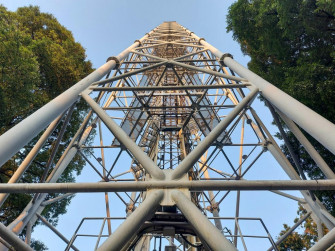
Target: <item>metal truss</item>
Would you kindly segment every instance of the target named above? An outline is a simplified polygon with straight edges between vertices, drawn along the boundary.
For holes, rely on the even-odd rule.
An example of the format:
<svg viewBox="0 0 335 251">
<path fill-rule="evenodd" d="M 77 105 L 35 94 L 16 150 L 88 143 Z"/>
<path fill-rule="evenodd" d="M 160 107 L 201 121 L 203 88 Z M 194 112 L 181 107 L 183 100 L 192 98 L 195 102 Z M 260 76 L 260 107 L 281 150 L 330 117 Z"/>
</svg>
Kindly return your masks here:
<svg viewBox="0 0 335 251">
<path fill-rule="evenodd" d="M 38 134 L 44 131 L 31 151 L 20 165 L 7 184 L 0 184 L 0 205 L 4 202 L 10 193 L 34 193 L 34 197 L 17 219 L 7 226 L 0 224 L 2 250 L 13 247 L 17 250 L 33 250 L 29 245 L 31 227 L 39 219 L 67 244 L 66 250 L 77 249 L 76 244 L 83 236 L 96 238 L 95 250 L 152 250 L 152 244 L 167 238 L 169 244 L 166 250 L 247 250 L 247 238 L 266 238 L 271 249 L 278 250 L 277 245 L 282 241 L 308 217 L 312 216 L 321 230 L 321 222 L 331 230 L 325 237 L 319 232 L 320 241 L 310 250 L 324 250 L 333 244 L 335 236 L 335 219 L 313 194 L 313 190 L 335 190 L 335 175 L 298 128 L 304 130 L 335 154 L 335 126 L 308 108 L 236 62 L 230 54 L 224 54 L 186 28 L 175 22 L 164 22 L 117 56 L 109 58 L 105 64 L 0 137 L 0 164 L 2 165 Z M 297 201 L 309 212 L 275 243 L 261 218 L 240 217 L 240 194 L 241 190 L 266 190 Z M 45 206 L 80 192 L 105 192 L 106 218 L 84 218 L 71 238 L 67 239 L 40 215 Z M 17 183 L 59 122 L 63 120 L 63 129 L 54 145 L 53 158 L 78 99 L 84 99 L 90 108 L 84 121 L 51 172 L 47 165 L 45 179 L 35 184 Z M 270 109 L 286 144 L 286 135 L 281 123 L 285 123 L 304 147 L 328 180 L 306 180 L 293 151 L 288 147 L 297 166 L 293 167 L 267 129 L 252 104 L 257 95 L 261 95 Z M 269 151 L 292 180 L 248 181 L 244 177 L 258 162 L 262 155 Z M 87 168 L 93 168 L 96 174 L 91 183 L 56 183 L 70 162 L 78 153 L 87 160 Z M 226 198 L 231 191 L 236 191 L 236 213 L 230 217 L 220 217 L 219 211 Z M 110 216 L 110 194 L 116 195 L 126 208 L 126 215 L 122 217 Z M 242 221 L 259 222 L 265 235 L 243 235 Z M 79 233 L 85 221 L 97 221 L 101 226 L 100 232 L 93 235 Z M 279 190 L 300 190 L 303 197 L 299 198 Z M 64 194 L 52 200 L 46 200 L 47 192 Z M 114 220 L 123 220 L 122 224 L 113 232 L 111 225 Z M 25 243 L 18 236 L 24 229 L 28 235 Z M 92 146 L 86 143 L 91 134 L 96 137 Z M 227 221 L 233 221 L 233 229 L 226 228 Z"/>
</svg>

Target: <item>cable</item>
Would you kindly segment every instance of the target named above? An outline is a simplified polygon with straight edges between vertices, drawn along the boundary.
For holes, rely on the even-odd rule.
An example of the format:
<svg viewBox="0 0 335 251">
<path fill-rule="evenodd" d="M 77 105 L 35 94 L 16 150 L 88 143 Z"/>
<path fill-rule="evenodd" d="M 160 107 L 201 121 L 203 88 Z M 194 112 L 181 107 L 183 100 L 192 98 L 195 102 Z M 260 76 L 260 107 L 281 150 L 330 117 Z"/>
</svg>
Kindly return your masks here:
<svg viewBox="0 0 335 251">
<path fill-rule="evenodd" d="M 202 247 L 203 245 L 204 244 L 197 245 L 193 244 L 186 239 L 188 238 L 185 238 L 181 233 L 180 235 L 186 243 L 193 247 L 198 248 Z"/>
</svg>

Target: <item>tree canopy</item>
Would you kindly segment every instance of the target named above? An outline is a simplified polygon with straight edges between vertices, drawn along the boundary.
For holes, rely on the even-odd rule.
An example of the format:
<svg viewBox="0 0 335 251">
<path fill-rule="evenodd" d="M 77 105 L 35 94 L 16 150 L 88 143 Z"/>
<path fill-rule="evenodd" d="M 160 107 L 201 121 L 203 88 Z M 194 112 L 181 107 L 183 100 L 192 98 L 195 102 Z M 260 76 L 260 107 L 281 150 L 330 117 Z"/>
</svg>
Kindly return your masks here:
<svg viewBox="0 0 335 251">
<path fill-rule="evenodd" d="M 5 7 L 0 5 L 0 135 L 6 131 L 80 80 L 92 71 L 92 64 L 86 60 L 85 50 L 79 43 L 74 40 L 72 33 L 63 26 L 50 14 L 40 12 L 39 7 L 32 6 L 20 8 L 15 12 L 8 11 Z M 40 181 L 52 148 L 52 143 L 57 137 L 63 122 L 61 122 L 34 161 L 21 179 L 24 182 L 36 182 Z M 8 224 L 15 219 L 32 197 L 32 195 L 12 194 L 6 201 L 0 211 L 1 223 Z M 86 110 L 84 103 L 79 103 L 74 110 L 69 126 L 62 140 L 55 159 L 57 160 L 65 149 L 66 145 L 77 130 Z M 0 182 L 6 183 L 39 138 L 37 137 L 17 154 L 0 169 Z M 56 224 L 60 214 L 64 214 L 71 198 L 52 204 L 45 209 L 43 214 L 51 223 Z M 64 182 L 74 182 L 74 173 L 79 174 L 85 163 L 81 156 L 76 156 L 60 179 Z M 50 194 L 48 199 L 58 195 Z"/>
<path fill-rule="evenodd" d="M 248 67 L 253 71 L 312 109 L 335 124 L 335 1 L 325 0 L 239 0 L 230 6 L 227 30 L 232 32 L 234 39 L 240 43 L 242 51 L 251 58 Z M 304 172 L 312 179 L 324 178 L 323 174 L 292 134 L 288 131 L 288 136 Z M 329 191 L 315 193 L 331 213 L 335 216 L 335 208 L 334 193 Z M 310 136 L 306 135 L 331 168 L 335 168 L 335 157 Z M 289 159 L 293 163 L 287 148 L 283 145 L 282 149 Z M 288 250 L 302 250 L 300 249 L 284 249 Z"/>
<path fill-rule="evenodd" d="M 299 0 L 295 1 L 285 0 L 239 0 L 230 7 L 227 30 L 233 32 L 233 36 L 241 45 L 242 51 L 251 57 L 248 67 L 281 89 L 322 115 L 330 121 L 335 122 L 335 110 L 330 108 L 335 107 L 335 77 L 334 73 L 335 69 L 335 5 L 334 1 L 322 0 Z"/>
<path fill-rule="evenodd" d="M 279 250 L 283 251 L 290 250 L 295 251 L 308 250 L 318 241 L 317 224 L 313 221 L 311 217 L 308 217 L 301 226 L 304 230 L 300 233 L 294 232 L 287 237 L 279 246 Z M 300 205 L 297 214 L 298 212 L 298 217 L 294 221 L 295 223 L 308 212 Z M 281 231 L 279 235 L 281 236 L 285 234 L 290 228 L 287 224 L 284 224 L 284 230 Z M 327 234 L 329 231 L 323 224 L 323 235 Z M 328 251 L 332 251 L 335 249 L 331 249 Z"/>
</svg>

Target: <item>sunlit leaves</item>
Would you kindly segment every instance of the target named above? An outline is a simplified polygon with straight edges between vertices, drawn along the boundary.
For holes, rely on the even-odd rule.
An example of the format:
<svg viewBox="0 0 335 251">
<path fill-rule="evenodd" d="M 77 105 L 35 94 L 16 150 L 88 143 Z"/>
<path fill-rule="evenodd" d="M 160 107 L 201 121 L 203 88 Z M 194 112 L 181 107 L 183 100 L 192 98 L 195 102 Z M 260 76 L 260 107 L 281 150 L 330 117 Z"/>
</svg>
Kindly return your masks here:
<svg viewBox="0 0 335 251">
<path fill-rule="evenodd" d="M 10 12 L 0 5 L 0 135 L 10 129 L 29 115 L 73 85 L 92 71 L 91 63 L 85 60 L 86 56 L 83 47 L 73 39 L 72 33 L 59 23 L 52 15 L 40 12 L 39 8 L 34 6 L 20 8 L 15 12 Z M 63 122 L 57 128 L 22 178 L 20 182 L 39 182 L 49 157 L 53 142 L 57 137 Z M 31 195 L 11 195 L 0 211 L 0 220 L 7 225 L 17 216 L 31 199 Z M 54 161 L 52 167 L 59 158 L 79 126 L 80 122 L 85 114 L 86 108 L 84 103 L 79 103 L 74 110 L 68 129 L 62 140 Z M 2 183 L 7 182 L 17 168 L 28 153 L 38 138 L 34 138 L 31 143 L 17 154 L 0 169 L 0 178 Z M 57 224 L 58 215 L 66 213 L 66 207 L 69 203 L 70 197 L 47 207 L 43 214 L 53 225 Z M 76 156 L 59 179 L 64 182 L 74 182 L 74 173 L 79 173 L 84 165 L 82 157 Z M 50 194 L 48 199 L 58 195 Z M 42 250 L 43 245 L 36 243 Z"/>
</svg>

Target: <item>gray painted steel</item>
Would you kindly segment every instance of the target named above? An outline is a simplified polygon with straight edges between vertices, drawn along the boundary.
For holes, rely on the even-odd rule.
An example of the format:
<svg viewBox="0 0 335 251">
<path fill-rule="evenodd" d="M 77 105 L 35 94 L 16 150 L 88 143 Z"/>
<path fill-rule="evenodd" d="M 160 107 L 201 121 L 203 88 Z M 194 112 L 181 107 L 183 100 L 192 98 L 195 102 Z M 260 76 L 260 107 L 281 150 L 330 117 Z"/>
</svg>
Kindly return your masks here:
<svg viewBox="0 0 335 251">
<path fill-rule="evenodd" d="M 99 192 L 142 191 L 149 189 L 168 189 L 187 188 L 193 191 L 209 191 L 214 190 L 219 191 L 234 190 L 232 191 L 241 190 L 250 191 L 273 190 L 335 190 L 335 180 L 260 180 L 256 181 L 240 180 L 221 181 L 217 180 L 199 181 L 185 181 L 168 180 L 164 181 L 153 181 L 105 183 L 107 182 L 95 183 L 48 183 L 26 184 L 22 183 L 18 184 L 0 184 L 0 192 L 13 193 L 32 193 L 36 192 L 45 193 L 76 193 Z"/>
<path fill-rule="evenodd" d="M 173 190 L 171 193 L 172 198 L 175 202 L 177 206 L 182 212 L 185 216 L 189 222 L 194 228 L 197 233 L 203 239 L 204 239 L 211 249 L 215 251 L 237 251 L 237 250 L 230 241 L 227 240 L 223 235 L 199 210 L 183 193 L 177 190 Z"/>
<path fill-rule="evenodd" d="M 320 155 L 315 149 L 312 145 L 295 124 L 295 123 L 284 114 L 279 111 L 278 111 L 280 116 L 283 120 L 290 130 L 304 147 L 305 149 L 318 166 L 328 179 L 335 179 L 335 175 L 334 173 Z"/>
<path fill-rule="evenodd" d="M 238 77 L 231 76 L 221 73 L 215 71 L 202 68 L 198 67 L 192 66 L 188 64 L 181 63 L 173 60 L 168 61 L 172 64 L 183 67 L 187 69 L 188 69 L 205 73 L 220 77 L 232 80 L 239 81 L 246 81 L 246 79 Z"/>
<path fill-rule="evenodd" d="M 19 181 L 22 176 L 29 166 L 32 161 L 44 144 L 48 138 L 54 130 L 61 119 L 61 116 L 60 116 L 54 120 L 48 127 L 44 133 L 42 135 L 38 141 L 31 150 L 25 159 L 20 165 L 13 175 L 9 180 L 8 183 L 15 183 Z M 0 194 L 0 207 L 1 207 L 9 195 L 5 194 Z"/>
<path fill-rule="evenodd" d="M 331 230 L 335 225 L 335 218 L 327 212 L 321 202 L 313 197 L 308 190 L 335 190 L 335 175 L 294 123 L 292 119 L 327 147 L 334 152 L 335 146 L 335 126 L 255 74 L 240 65 L 235 61 L 175 22 L 167 22 L 156 28 L 110 61 L 0 137 L 0 166 L 4 163 L 33 137 L 51 123 L 31 152 L 8 183 L 17 182 L 56 125 L 60 115 L 82 96 L 92 109 L 52 171 L 44 184 L 0 184 L 0 193 L 37 193 L 36 200 L 29 203 L 17 219 L 7 227 L 0 225 L 0 234 L 9 243 L 20 246 L 17 250 L 32 250 L 14 234 L 19 234 L 27 226 L 34 224 L 46 205 L 70 195 L 69 194 L 44 202 L 48 193 L 124 192 L 133 191 L 129 205 L 125 201 L 128 218 L 102 245 L 98 250 L 121 250 L 130 245 L 141 225 L 153 215 L 159 205 L 176 205 L 187 219 L 202 242 L 213 250 L 237 250 L 196 206 L 206 210 L 205 203 L 212 205 L 214 196 L 211 192 L 203 205 L 187 198 L 185 194 L 195 195 L 207 191 L 230 191 L 283 190 L 301 190 L 304 200 L 278 191 L 273 192 L 301 202 L 308 211 L 312 210 L 317 222 L 322 222 Z M 111 148 L 116 146 L 121 147 L 120 153 L 125 149 L 134 156 L 130 170 L 122 173 L 133 173 L 136 181 L 121 181 L 116 178 L 123 174 L 111 175 L 119 156 L 114 162 L 110 171 L 105 170 L 105 160 L 102 153 L 103 176 L 92 164 L 93 168 L 103 180 L 112 182 L 84 183 L 56 183 L 62 174 L 81 148 L 89 148 L 85 143 L 93 127 L 100 119 L 115 136 Z M 208 149 L 233 146 L 230 134 L 241 119 L 247 119 L 259 142 L 250 145 L 264 149 L 246 170 L 238 175 L 235 168 L 229 178 L 220 180 L 210 180 L 209 176 L 204 181 L 187 179 L 200 179 L 202 168 L 197 174 L 196 165 Z M 279 147 L 254 110 L 250 106 L 258 91 L 271 103 L 329 180 L 301 180 L 299 176 Z M 267 149 L 273 156 L 292 180 L 278 181 L 263 180 L 251 181 L 244 180 L 243 176 Z M 114 110 L 119 107 L 109 107 L 111 102 L 122 99 L 120 91 L 133 91 L 132 103 L 125 101 L 127 113 L 119 127 L 105 110 Z M 324 249 L 330 245 L 335 233 L 333 229 L 311 250 Z M 89 96 L 92 91 L 101 91 L 98 95 L 109 94 L 108 102 L 102 107 Z M 164 157 L 162 166 L 158 156 L 164 147 L 167 134 L 170 138 L 170 155 Z M 151 44 L 155 37 L 186 37 L 178 41 L 158 42 L 158 44 Z M 222 65 L 229 66 L 239 76 L 230 75 L 225 67 L 219 68 L 225 73 L 217 72 L 218 66 L 211 53 L 215 55 Z M 101 81 L 97 81 L 115 67 L 119 67 L 120 61 L 128 56 L 112 77 Z M 162 53 L 160 46 L 178 46 L 174 53 L 177 57 L 173 59 L 173 54 Z M 193 130 L 193 136 L 199 137 L 197 143 L 190 147 L 191 142 L 186 134 Z M 219 205 L 225 196 L 216 204 L 212 214 L 218 216 Z M 217 98 L 231 101 L 228 105 L 217 104 Z M 133 213 L 131 207 L 136 205 L 135 198 L 143 200 Z M 94 111 L 98 115 L 90 126 L 87 125 Z M 61 233 L 51 227 L 64 241 L 69 242 Z M 222 227 L 220 219 L 216 216 L 215 221 L 218 228 Z M 222 109 L 232 109 L 230 113 L 217 113 Z M 169 168 L 174 170 L 160 170 L 166 168 L 164 162 L 170 162 Z M 0 205 L 8 195 L 0 194 Z M 245 98 L 244 87 L 251 89 Z M 160 81 L 166 77 L 166 86 L 162 86 Z M 163 97 L 154 103 L 150 103 L 155 97 Z M 217 89 L 216 94 L 207 94 L 212 89 Z M 214 102 L 208 97 L 217 95 Z M 172 145 L 178 154 L 173 156 Z M 268 231 L 269 242 L 274 243 Z M 243 246 L 245 246 L 242 233 L 240 233 Z M 4 246 L 0 244 L 0 250 L 7 250 Z M 150 72 L 156 74 L 152 81 Z M 112 83 L 117 82 L 116 86 L 112 88 Z M 145 191 L 136 197 L 137 192 Z M 248 145 L 240 143 L 241 148 Z M 174 34 L 167 34 L 172 31 L 178 32 Z M 206 169 L 211 164 L 205 163 Z M 144 59 L 148 59 L 149 67 Z M 176 141 L 172 142 L 172 134 Z M 141 52 L 134 49 L 142 48 Z M 182 62 L 177 61 L 188 58 Z M 198 75 L 199 71 L 203 78 Z"/>
<path fill-rule="evenodd" d="M 144 222 L 146 220 L 153 215 L 159 205 L 160 201 L 163 199 L 164 193 L 162 190 L 159 190 L 154 192 L 147 196 L 147 197 L 133 213 L 116 229 L 116 231 L 96 250 L 101 251 L 120 250 L 135 234 L 139 229 L 139 228 Z"/>
<path fill-rule="evenodd" d="M 329 232 L 320 240 L 312 247 L 307 251 L 321 251 L 326 250 L 330 247 L 335 243 L 335 228 L 334 228 Z"/>
<path fill-rule="evenodd" d="M 260 77 L 241 65 L 231 58 L 227 57 L 224 59 L 224 63 L 241 76 L 245 77 L 253 84 L 259 88 L 263 96 L 268 99 L 271 103 L 287 116 L 294 121 L 306 131 L 334 154 L 335 154 L 335 125 L 330 122 L 309 108 Z M 318 129 L 322 127 L 322 130 Z"/>
<path fill-rule="evenodd" d="M 193 149 L 172 173 L 172 179 L 180 179 L 198 160 L 205 152 L 210 146 L 229 125 L 248 104 L 254 99 L 258 92 L 258 89 L 253 89 L 248 96 L 245 97 L 234 109 L 234 110 L 229 113 L 226 118 L 219 123 L 207 136 L 195 149 Z"/>
<path fill-rule="evenodd" d="M 312 110 L 279 89 L 270 83 L 248 69 L 244 67 L 230 57 L 228 56 L 221 58 L 225 55 L 219 50 L 208 43 L 203 39 L 201 39 L 192 32 L 186 29 L 185 30 L 191 33 L 190 35 L 198 40 L 203 46 L 211 51 L 218 59 L 223 60 L 223 63 L 230 68 L 240 76 L 247 79 L 261 91 L 263 96 L 269 100 L 274 106 L 294 121 L 317 140 L 327 148 L 335 155 L 335 125 Z M 322 127 L 322 130 L 318 129 Z"/>
<path fill-rule="evenodd" d="M 121 87 L 94 87 L 90 88 L 91 90 L 96 91 L 151 91 L 153 90 L 157 91 L 162 90 L 160 91 L 167 90 L 182 90 L 203 89 L 229 89 L 247 87 L 252 85 L 248 84 L 232 84 L 230 85 L 198 85 L 170 86 L 149 86 Z"/>
<path fill-rule="evenodd" d="M 120 142 L 134 155 L 138 162 L 142 164 L 143 168 L 154 178 L 159 179 L 164 179 L 165 177 L 164 173 L 158 167 L 143 151 L 113 120 L 108 115 L 91 97 L 86 94 L 81 95 L 85 100 L 92 108 L 118 140 Z"/>
<path fill-rule="evenodd" d="M 36 212 L 41 214 L 45 206 L 39 206 L 44 200 L 48 194 L 41 194 L 38 199 L 33 203 L 30 201 L 18 218 L 9 225 L 8 228 L 12 229 L 15 233 L 19 234 L 24 228 L 28 223 L 28 222 L 33 220 L 34 224 L 37 219 Z M 68 165 L 72 160 L 76 154 L 78 150 L 74 145 L 75 142 L 80 133 L 81 129 L 84 129 L 84 122 L 80 129 L 79 129 L 62 156 L 49 176 L 46 182 L 56 182 Z M 83 133 L 79 140 L 78 144 L 82 144 L 87 138 L 92 127 L 88 127 Z M 17 220 L 22 221 L 21 224 L 17 224 Z M 85 120 L 89 121 L 88 120 L 90 116 L 88 115 Z M 1 251 L 1 246 L 0 249 Z"/>
<path fill-rule="evenodd" d="M 17 250 L 28 251 L 32 251 L 34 250 L 30 247 L 23 241 L 17 236 L 9 229 L 1 223 L 0 224 L 0 234 L 1 238 L 2 238 L 11 245 Z"/>
</svg>

